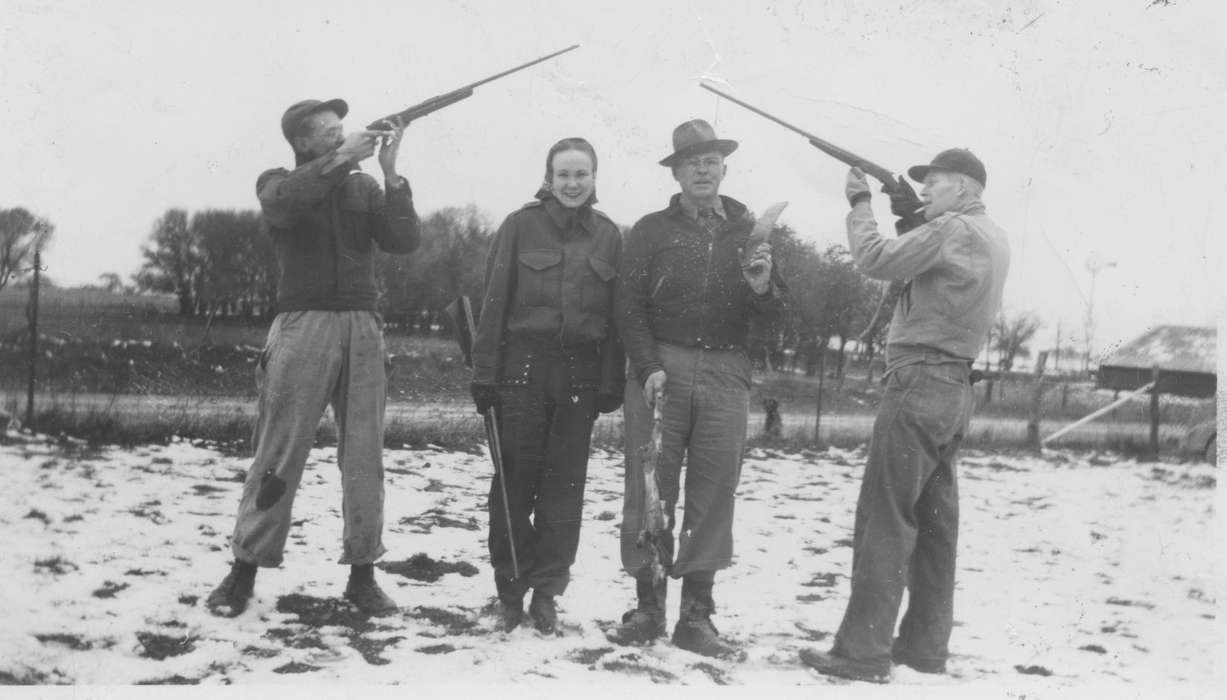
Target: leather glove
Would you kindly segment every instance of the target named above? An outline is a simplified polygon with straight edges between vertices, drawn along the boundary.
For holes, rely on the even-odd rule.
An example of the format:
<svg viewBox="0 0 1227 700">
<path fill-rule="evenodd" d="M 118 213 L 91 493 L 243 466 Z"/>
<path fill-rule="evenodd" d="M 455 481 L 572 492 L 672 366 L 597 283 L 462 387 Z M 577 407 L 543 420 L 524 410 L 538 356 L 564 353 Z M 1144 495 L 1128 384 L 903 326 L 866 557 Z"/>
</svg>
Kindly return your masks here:
<svg viewBox="0 0 1227 700">
<path fill-rule="evenodd" d="M 849 172 L 846 180 L 845 193 L 850 205 L 854 206 L 861 201 L 867 201 L 871 198 L 871 194 L 868 182 L 864 173 L 858 167 L 852 167 Z"/>
<path fill-rule="evenodd" d="M 899 175 L 897 185 L 890 189 L 883 185 L 882 191 L 890 197 L 892 214 L 899 217 L 895 224 L 898 233 L 902 234 L 925 223 L 923 210 L 917 212 L 924 205 L 913 188 L 903 177 Z"/>
<path fill-rule="evenodd" d="M 492 408 L 500 405 L 500 399 L 497 385 L 491 384 L 473 382 L 470 387 L 471 394 L 478 413 L 484 415 Z"/>
<path fill-rule="evenodd" d="M 619 394 L 613 394 L 599 393 L 596 400 L 596 405 L 598 412 L 603 414 L 612 412 L 621 407 L 623 400 L 623 396 Z"/>
</svg>

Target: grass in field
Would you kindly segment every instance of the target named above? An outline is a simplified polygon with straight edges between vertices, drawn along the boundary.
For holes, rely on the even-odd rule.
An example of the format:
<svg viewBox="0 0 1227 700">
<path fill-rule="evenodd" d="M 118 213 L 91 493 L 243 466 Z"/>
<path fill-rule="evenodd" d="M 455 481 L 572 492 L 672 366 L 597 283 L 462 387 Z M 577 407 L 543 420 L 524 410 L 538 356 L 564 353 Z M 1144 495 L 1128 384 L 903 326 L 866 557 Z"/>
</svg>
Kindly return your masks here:
<svg viewBox="0 0 1227 700">
<path fill-rule="evenodd" d="M 86 289 L 44 289 L 40 297 L 40 350 L 36 363 L 37 391 L 61 394 L 86 393 L 191 396 L 255 397 L 255 363 L 266 339 L 267 327 L 218 318 L 206 335 L 204 319 L 184 319 L 176 314 L 177 301 L 169 295 L 121 295 Z M 389 357 L 388 398 L 392 401 L 467 401 L 470 376 L 452 339 L 388 334 L 384 340 Z M 24 391 L 27 383 L 28 345 L 26 318 L 27 291 L 10 287 L 0 291 L 0 389 Z M 764 398 L 776 399 L 784 415 L 813 415 L 818 401 L 818 378 L 792 373 L 755 373 L 751 408 L 758 411 Z M 866 382 L 864 368 L 852 361 L 842 385 L 834 375 L 824 379 L 822 413 L 831 415 L 874 414 L 883 388 L 879 381 Z M 1054 383 L 1044 391 L 1041 413 L 1046 420 L 1075 420 L 1114 400 L 1113 392 L 1096 390 L 1091 382 Z M 985 402 L 987 383 L 975 386 L 976 415 L 1027 419 L 1031 411 L 1033 384 L 1027 378 L 993 382 L 993 401 Z M 1160 411 L 1163 424 L 1190 426 L 1214 416 L 1213 403 L 1164 399 Z M 1149 407 L 1145 399 L 1132 401 L 1104 417 L 1102 421 L 1148 422 Z M 431 434 L 444 441 L 460 429 L 447 428 Z M 198 429 L 183 424 L 197 419 L 184 418 L 165 430 Z M 227 433 L 225 427 L 201 426 L 198 433 Z M 621 434 L 598 438 L 620 442 Z M 421 430 L 405 428 L 414 440 Z M 101 423 L 89 432 L 106 433 Z M 136 427 L 123 434 L 140 435 Z M 803 430 L 793 439 L 804 441 Z"/>
<path fill-rule="evenodd" d="M 167 411 L 157 415 L 140 417 L 124 416 L 106 409 L 89 409 L 77 410 L 57 408 L 37 413 L 35 427 L 38 432 L 50 435 L 60 435 L 86 441 L 90 444 L 110 444 L 129 446 L 150 443 L 164 444 L 176 439 L 200 441 L 220 446 L 232 453 L 250 455 L 250 442 L 254 421 L 252 417 L 240 414 L 203 416 L 185 411 Z M 385 430 L 385 446 L 392 448 L 410 447 L 417 448 L 434 445 L 450 449 L 472 449 L 485 440 L 482 425 L 479 420 L 442 417 L 431 421 L 389 421 Z M 336 426 L 327 418 L 321 422 L 316 434 L 316 445 L 336 445 Z"/>
</svg>

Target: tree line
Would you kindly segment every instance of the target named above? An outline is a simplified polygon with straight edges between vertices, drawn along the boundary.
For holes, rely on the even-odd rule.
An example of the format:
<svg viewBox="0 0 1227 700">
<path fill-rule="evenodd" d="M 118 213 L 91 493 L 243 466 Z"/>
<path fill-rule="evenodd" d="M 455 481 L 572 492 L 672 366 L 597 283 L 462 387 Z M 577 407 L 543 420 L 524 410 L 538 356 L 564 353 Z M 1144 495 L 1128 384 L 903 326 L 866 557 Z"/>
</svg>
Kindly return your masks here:
<svg viewBox="0 0 1227 700">
<path fill-rule="evenodd" d="M 271 239 L 256 210 L 206 209 L 191 213 L 181 208 L 170 208 L 154 221 L 147 240 L 141 247 L 142 265 L 127 286 L 112 272 L 100 276 L 100 285 L 112 291 L 156 292 L 175 296 L 179 314 L 185 317 L 230 318 L 266 323 L 276 314 L 277 267 Z M 885 286 L 857 272 L 848 249 L 840 244 L 822 247 L 801 238 L 791 226 L 778 225 L 772 233 L 773 256 L 790 291 L 783 320 L 769 328 L 752 329 L 751 352 L 758 365 L 813 375 L 830 359 L 840 375 L 850 345 L 871 361 L 879 351 L 887 332 L 885 328 L 876 337 L 857 339 L 873 314 Z M 391 331 L 409 334 L 451 333 L 441 310 L 456 297 L 465 294 L 480 304 L 485 261 L 495 230 L 481 211 L 473 205 L 438 210 L 422 220 L 422 245 L 410 256 L 377 255 L 376 276 L 380 311 Z M 35 248 L 44 246 L 55 226 L 21 208 L 0 210 L 0 288 L 27 266 Z M 990 339 L 990 351 L 997 353 L 998 369 L 1009 371 L 1017 359 L 1029 356 L 1028 344 L 1041 326 L 1038 317 L 1025 313 L 999 316 Z"/>
<path fill-rule="evenodd" d="M 169 209 L 154 222 L 148 241 L 142 248 L 143 265 L 133 279 L 136 291 L 174 294 L 179 302 L 179 313 L 185 316 L 237 317 L 249 320 L 268 320 L 275 312 L 277 270 L 270 236 L 262 230 L 259 215 L 255 210 L 203 210 L 190 215 L 183 209 Z M 880 295 L 880 285 L 856 272 L 847 249 L 836 244 L 823 249 L 800 239 L 795 230 L 784 224 L 773 231 L 774 256 L 790 289 L 787 315 L 776 327 L 756 329 L 752 340 L 759 361 L 812 374 L 818 369 L 822 349 L 835 340 L 840 355 L 866 324 Z M 456 296 L 466 295 L 480 302 L 486 257 L 494 234 L 493 226 L 474 205 L 440 209 L 422 220 L 422 245 L 410 256 L 377 255 L 376 282 L 379 293 L 379 310 L 390 329 L 410 334 L 449 333 L 442 310 Z"/>
</svg>

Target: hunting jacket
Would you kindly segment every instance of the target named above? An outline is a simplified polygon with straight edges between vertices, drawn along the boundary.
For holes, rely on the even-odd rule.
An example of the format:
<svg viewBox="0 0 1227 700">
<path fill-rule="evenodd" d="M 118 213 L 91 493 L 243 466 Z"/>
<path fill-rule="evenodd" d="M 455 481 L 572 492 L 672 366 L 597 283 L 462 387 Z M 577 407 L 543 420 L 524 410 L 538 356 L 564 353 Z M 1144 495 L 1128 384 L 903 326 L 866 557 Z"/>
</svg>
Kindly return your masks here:
<svg viewBox="0 0 1227 700">
<path fill-rule="evenodd" d="M 547 194 L 507 216 L 497 232 L 488 255 L 482 305 L 473 350 L 473 382 L 487 384 L 525 384 L 532 353 L 541 349 L 568 357 L 572 390 L 595 388 L 602 394 L 621 395 L 625 372 L 625 360 L 613 319 L 613 304 L 617 271 L 622 249 L 621 233 L 612 220 L 589 204 L 569 209 Z"/>
<path fill-rule="evenodd" d="M 663 369 L 655 344 L 662 342 L 693 348 L 745 351 L 752 321 L 770 323 L 780 316 L 786 287 L 775 264 L 768 291 L 756 296 L 741 272 L 741 253 L 755 222 L 743 204 L 729 197 L 720 196 L 725 219 L 711 232 L 684 211 L 680 194 L 675 194 L 666 209 L 643 216 L 629 232 L 620 272 L 617 302 L 619 331 L 636 377 L 642 383 L 655 371 Z"/>
<path fill-rule="evenodd" d="M 972 361 L 986 345 L 992 322 L 1001 306 L 1004 286 L 1010 265 L 1010 248 L 1006 232 L 987 217 L 984 206 L 978 199 L 947 212 L 895 239 L 881 236 L 867 199 L 857 203 L 846 217 L 849 248 L 857 267 L 870 278 L 885 280 L 910 280 L 895 307 L 886 344 L 887 372 L 932 356 L 933 351 L 960 361 Z"/>
<path fill-rule="evenodd" d="M 332 157 L 331 152 L 289 171 L 284 168 L 269 169 L 259 176 L 256 187 L 264 222 L 272 236 L 279 272 L 277 308 L 279 312 L 305 310 L 376 310 L 377 293 L 374 281 L 373 243 L 389 254 L 407 254 L 416 249 L 420 241 L 419 223 L 408 182 L 403 177 L 385 194 L 373 177 L 354 168 L 338 167 L 324 174 L 323 167 Z"/>
</svg>

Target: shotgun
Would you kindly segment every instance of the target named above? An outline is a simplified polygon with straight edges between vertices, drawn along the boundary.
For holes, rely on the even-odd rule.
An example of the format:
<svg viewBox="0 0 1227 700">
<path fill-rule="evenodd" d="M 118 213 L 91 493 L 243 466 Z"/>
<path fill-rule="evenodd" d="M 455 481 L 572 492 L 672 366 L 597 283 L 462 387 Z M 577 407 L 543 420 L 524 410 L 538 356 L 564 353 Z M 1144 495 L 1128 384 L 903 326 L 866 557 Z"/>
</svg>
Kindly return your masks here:
<svg viewBox="0 0 1227 700">
<path fill-rule="evenodd" d="M 404 126 L 419 118 L 472 96 L 475 88 L 578 48 L 579 43 L 469 84 L 452 91 L 433 97 L 406 109 L 370 123 L 366 128 L 370 130 L 378 130 L 386 128 L 388 123 L 394 123 L 398 117 Z"/>
<path fill-rule="evenodd" d="M 519 579 L 520 575 L 510 512 L 509 501 L 504 475 L 500 436 L 495 413 L 497 409 L 493 408 L 483 414 L 486 434 L 495 473 L 499 483 L 501 497 L 503 505 L 513 569 L 513 579 Z M 469 296 L 460 296 L 443 309 L 452 322 L 456 330 L 458 343 L 467 366 L 472 367 L 472 346 L 476 331 L 476 325 Z"/>
</svg>

